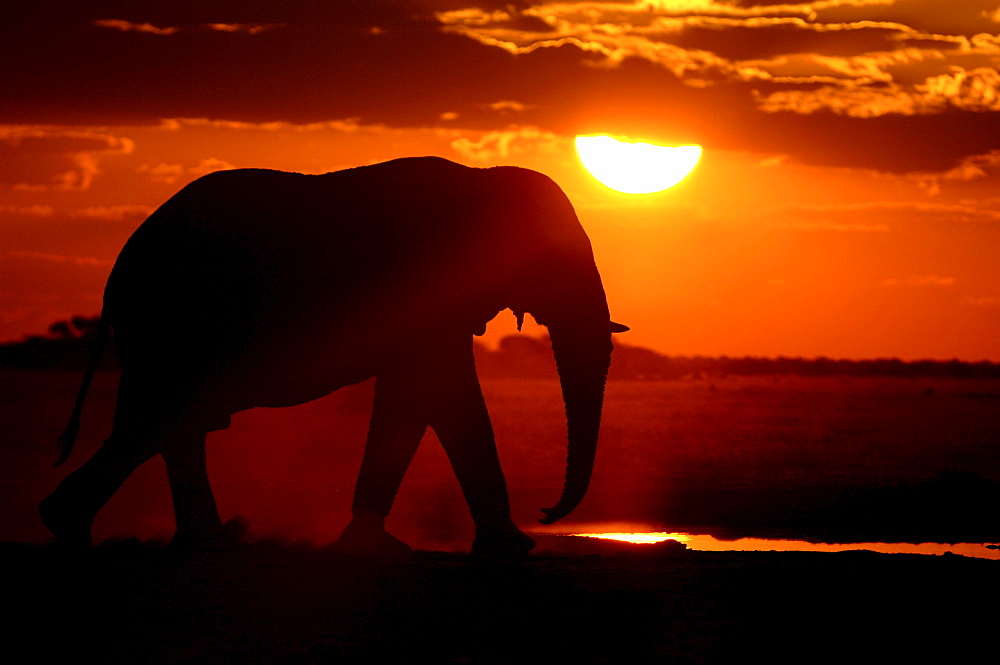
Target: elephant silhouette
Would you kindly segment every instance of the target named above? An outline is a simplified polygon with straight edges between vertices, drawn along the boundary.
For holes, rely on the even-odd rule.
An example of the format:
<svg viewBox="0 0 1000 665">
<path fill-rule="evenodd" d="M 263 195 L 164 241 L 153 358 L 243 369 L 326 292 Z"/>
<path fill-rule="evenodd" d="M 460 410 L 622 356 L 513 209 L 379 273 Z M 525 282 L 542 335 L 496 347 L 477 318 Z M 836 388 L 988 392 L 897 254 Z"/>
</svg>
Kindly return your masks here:
<svg viewBox="0 0 1000 665">
<path fill-rule="evenodd" d="M 159 453 L 165 461 L 175 514 L 175 544 L 208 543 L 225 535 L 205 468 L 206 432 L 228 427 L 231 414 L 250 408 L 301 404 L 375 376 L 374 406 L 348 525 L 338 541 L 343 548 L 364 551 L 409 549 L 385 531 L 384 521 L 425 430 L 431 427 L 444 447 L 477 527 L 472 552 L 527 552 L 535 543 L 512 522 L 506 485 L 474 363 L 471 342 L 502 309 L 512 309 L 520 324 L 526 311 L 549 330 L 567 412 L 568 459 L 562 496 L 540 521 L 550 524 L 571 512 L 582 501 L 592 473 L 612 345 L 610 334 L 628 328 L 612 322 L 589 240 L 563 190 L 543 174 L 516 167 L 470 168 L 437 157 L 401 159 L 317 176 L 251 168 L 218 172 L 194 180 L 149 216 L 124 245 L 107 281 L 99 331 L 67 430 L 60 438 L 61 464 L 71 454 L 88 385 L 111 332 L 121 369 L 112 433 L 101 448 L 39 504 L 42 521 L 60 542 L 89 546 L 94 516 L 138 466 Z"/>
</svg>

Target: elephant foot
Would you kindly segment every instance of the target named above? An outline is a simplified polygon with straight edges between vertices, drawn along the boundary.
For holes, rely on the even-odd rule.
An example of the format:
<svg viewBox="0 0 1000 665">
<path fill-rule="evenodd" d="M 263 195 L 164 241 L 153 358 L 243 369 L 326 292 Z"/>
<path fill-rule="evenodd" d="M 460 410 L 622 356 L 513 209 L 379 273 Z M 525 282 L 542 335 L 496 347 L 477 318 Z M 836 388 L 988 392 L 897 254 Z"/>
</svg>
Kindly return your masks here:
<svg viewBox="0 0 1000 665">
<path fill-rule="evenodd" d="M 526 555 L 535 547 L 536 542 L 512 523 L 506 527 L 477 528 L 477 533 L 472 546 L 471 555 L 485 557 L 521 557 Z"/>
<path fill-rule="evenodd" d="M 55 537 L 55 542 L 58 546 L 79 549 L 86 549 L 92 546 L 91 528 L 94 516 L 78 510 L 73 510 L 72 505 L 63 498 L 58 491 L 42 500 L 39 505 L 39 515 L 44 525 Z"/>
<path fill-rule="evenodd" d="M 334 551 L 345 554 L 358 555 L 381 558 L 403 558 L 412 555 L 412 549 L 407 545 L 387 532 L 381 524 L 376 524 L 361 520 L 355 519 L 348 524 L 333 547 Z"/>
</svg>

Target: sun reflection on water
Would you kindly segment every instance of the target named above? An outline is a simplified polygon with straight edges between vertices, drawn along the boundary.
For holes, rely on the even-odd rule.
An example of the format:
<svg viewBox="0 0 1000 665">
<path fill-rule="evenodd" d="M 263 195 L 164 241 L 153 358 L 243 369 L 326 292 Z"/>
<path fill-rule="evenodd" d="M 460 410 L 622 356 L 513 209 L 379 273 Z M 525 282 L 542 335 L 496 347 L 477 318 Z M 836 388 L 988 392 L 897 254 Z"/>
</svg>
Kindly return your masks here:
<svg viewBox="0 0 1000 665">
<path fill-rule="evenodd" d="M 689 550 L 704 551 L 785 551 L 834 552 L 861 550 L 892 554 L 920 554 L 933 555 L 954 554 L 979 558 L 1000 559 L 1000 550 L 982 543 L 890 543 L 870 542 L 848 543 L 816 543 L 807 541 L 752 538 L 744 538 L 733 540 L 720 540 L 708 535 L 658 531 L 600 531 L 591 526 L 591 531 L 569 533 L 537 532 L 538 535 L 561 536 L 610 540 L 642 545 L 660 543 L 671 540 L 684 544 Z"/>
<path fill-rule="evenodd" d="M 580 533 L 566 534 L 571 536 L 593 538 L 616 540 L 638 544 L 653 544 L 663 542 L 667 540 L 674 540 L 682 543 L 686 543 L 691 540 L 691 536 L 687 534 L 662 532 L 606 532 L 604 533 Z"/>
</svg>

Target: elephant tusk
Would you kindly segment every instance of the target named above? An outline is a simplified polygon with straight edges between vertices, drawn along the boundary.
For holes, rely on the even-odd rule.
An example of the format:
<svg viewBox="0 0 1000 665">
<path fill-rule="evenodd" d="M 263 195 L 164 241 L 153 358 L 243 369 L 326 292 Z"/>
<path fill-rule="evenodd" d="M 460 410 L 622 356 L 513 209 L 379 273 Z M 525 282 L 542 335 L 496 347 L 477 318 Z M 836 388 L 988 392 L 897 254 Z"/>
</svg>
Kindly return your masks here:
<svg viewBox="0 0 1000 665">
<path fill-rule="evenodd" d="M 610 332 L 615 333 L 620 333 L 629 331 L 631 327 L 612 321 L 610 323 Z"/>
</svg>

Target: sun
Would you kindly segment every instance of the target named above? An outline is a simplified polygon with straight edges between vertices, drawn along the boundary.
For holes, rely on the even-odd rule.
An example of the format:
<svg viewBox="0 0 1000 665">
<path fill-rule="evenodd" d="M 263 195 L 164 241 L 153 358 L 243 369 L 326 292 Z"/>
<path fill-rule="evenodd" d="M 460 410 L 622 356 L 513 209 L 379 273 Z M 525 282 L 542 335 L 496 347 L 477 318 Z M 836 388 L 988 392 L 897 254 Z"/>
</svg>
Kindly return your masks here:
<svg viewBox="0 0 1000 665">
<path fill-rule="evenodd" d="M 702 149 L 700 145 L 664 146 L 641 142 L 634 142 L 619 140 L 607 135 L 576 136 L 575 144 L 580 160 L 589 173 L 606 186 L 620 192 L 632 194 L 647 194 L 665 190 L 676 185 L 692 171 L 701 157 Z"/>
</svg>

